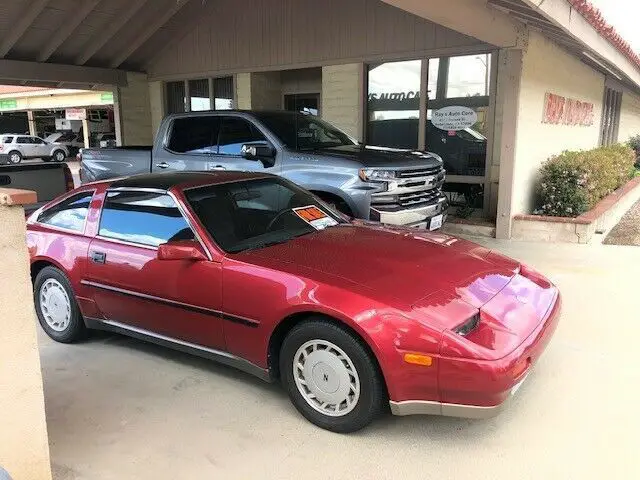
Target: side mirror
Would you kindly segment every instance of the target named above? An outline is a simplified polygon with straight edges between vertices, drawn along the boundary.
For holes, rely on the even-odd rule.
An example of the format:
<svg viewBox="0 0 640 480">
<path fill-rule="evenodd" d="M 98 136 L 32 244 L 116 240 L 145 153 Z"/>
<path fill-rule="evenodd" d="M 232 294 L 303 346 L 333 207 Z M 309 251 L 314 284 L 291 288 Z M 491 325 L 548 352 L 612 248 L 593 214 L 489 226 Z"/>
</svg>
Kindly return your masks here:
<svg viewBox="0 0 640 480">
<path fill-rule="evenodd" d="M 275 157 L 275 150 L 272 146 L 267 143 L 263 142 L 254 142 L 252 143 L 243 144 L 241 148 L 241 155 L 245 158 L 251 160 L 271 159 L 271 158 Z"/>
<path fill-rule="evenodd" d="M 191 261 L 195 262 L 200 261 L 207 260 L 207 257 L 202 247 L 198 242 L 191 240 L 185 240 L 183 241 L 174 241 L 159 245 L 157 253 L 157 259 L 164 261 L 176 260 Z"/>
</svg>

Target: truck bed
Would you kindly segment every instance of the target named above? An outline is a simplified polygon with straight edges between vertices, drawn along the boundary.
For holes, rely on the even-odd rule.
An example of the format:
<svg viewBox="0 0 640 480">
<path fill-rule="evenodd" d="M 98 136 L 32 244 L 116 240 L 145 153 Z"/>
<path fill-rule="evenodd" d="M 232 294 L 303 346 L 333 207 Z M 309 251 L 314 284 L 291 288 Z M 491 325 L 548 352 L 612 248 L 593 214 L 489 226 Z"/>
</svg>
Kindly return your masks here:
<svg viewBox="0 0 640 480">
<path fill-rule="evenodd" d="M 104 180 L 111 178 L 146 173 L 150 173 L 152 165 L 152 146 L 132 146 L 130 147 L 98 148 L 82 149 L 80 153 L 81 161 L 80 177 L 82 183 Z"/>
<path fill-rule="evenodd" d="M 37 203 L 24 206 L 25 212 L 28 214 L 72 188 L 73 189 L 71 173 L 66 163 L 32 163 L 30 164 L 6 165 L 0 165 L 0 188 L 11 188 L 35 191 L 37 195 Z"/>
</svg>

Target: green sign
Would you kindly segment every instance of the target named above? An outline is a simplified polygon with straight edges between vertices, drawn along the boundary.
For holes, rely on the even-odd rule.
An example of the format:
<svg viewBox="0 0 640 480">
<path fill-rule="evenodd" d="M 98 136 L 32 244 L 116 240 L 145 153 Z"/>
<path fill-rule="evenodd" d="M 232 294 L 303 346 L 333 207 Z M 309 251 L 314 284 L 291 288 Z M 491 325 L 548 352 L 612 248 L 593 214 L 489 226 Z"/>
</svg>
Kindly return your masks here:
<svg viewBox="0 0 640 480">
<path fill-rule="evenodd" d="M 106 92 L 101 94 L 101 101 L 104 102 L 113 102 L 113 93 L 111 92 Z"/>
<path fill-rule="evenodd" d="M 17 100 L 15 99 L 0 99 L 0 110 L 16 109 L 17 107 Z"/>
</svg>

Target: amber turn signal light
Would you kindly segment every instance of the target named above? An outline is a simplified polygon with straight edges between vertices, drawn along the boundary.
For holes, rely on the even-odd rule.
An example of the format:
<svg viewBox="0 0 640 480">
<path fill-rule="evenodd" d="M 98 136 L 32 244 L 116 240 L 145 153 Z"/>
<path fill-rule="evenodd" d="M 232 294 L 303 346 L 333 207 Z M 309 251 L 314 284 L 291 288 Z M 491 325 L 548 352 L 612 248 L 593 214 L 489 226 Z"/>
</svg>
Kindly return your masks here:
<svg viewBox="0 0 640 480">
<path fill-rule="evenodd" d="M 404 356 L 404 360 L 406 363 L 424 366 L 432 366 L 432 357 L 427 355 L 411 353 L 405 353 Z"/>
</svg>

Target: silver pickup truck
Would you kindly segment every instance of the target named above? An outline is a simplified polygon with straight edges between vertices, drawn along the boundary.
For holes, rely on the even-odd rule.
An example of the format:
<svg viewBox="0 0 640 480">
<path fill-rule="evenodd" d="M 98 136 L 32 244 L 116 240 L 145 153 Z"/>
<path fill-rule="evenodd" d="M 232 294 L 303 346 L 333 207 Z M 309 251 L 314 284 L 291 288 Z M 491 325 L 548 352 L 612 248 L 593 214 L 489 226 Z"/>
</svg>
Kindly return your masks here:
<svg viewBox="0 0 640 480">
<path fill-rule="evenodd" d="M 107 149 L 83 149 L 79 155 L 81 162 L 80 176 L 83 183 L 98 180 L 141 173 L 178 170 L 224 170 L 263 171 L 282 176 L 307 189 L 345 214 L 362 219 L 434 230 L 440 228 L 446 217 L 448 202 L 441 189 L 445 176 L 441 158 L 431 153 L 361 145 L 336 127 L 311 115 L 281 111 L 218 111 L 170 115 L 162 121 L 153 147 L 126 147 Z"/>
</svg>

